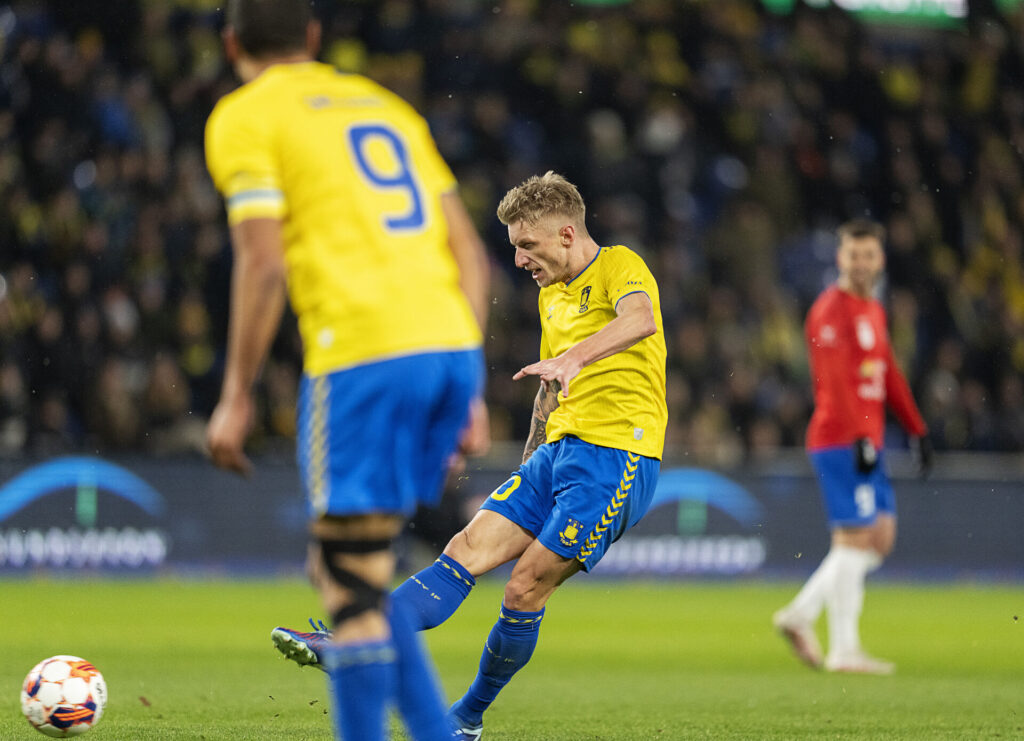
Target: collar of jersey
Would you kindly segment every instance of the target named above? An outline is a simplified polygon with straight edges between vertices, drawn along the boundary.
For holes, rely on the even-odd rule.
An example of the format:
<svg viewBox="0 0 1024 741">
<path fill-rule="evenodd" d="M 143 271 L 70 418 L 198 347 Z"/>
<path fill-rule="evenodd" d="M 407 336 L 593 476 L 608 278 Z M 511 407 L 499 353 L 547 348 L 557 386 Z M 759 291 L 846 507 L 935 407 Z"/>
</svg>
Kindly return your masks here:
<svg viewBox="0 0 1024 741">
<path fill-rule="evenodd" d="M 276 63 L 269 66 L 261 72 L 256 79 L 263 77 L 269 73 L 275 74 L 283 72 L 294 72 L 303 69 L 307 69 L 313 67 L 321 67 L 325 65 L 317 60 L 313 59 L 299 62 Z"/>
<path fill-rule="evenodd" d="M 862 297 L 841 287 L 836 282 L 835 286 L 836 290 L 843 296 L 851 300 L 861 304 L 866 304 L 871 303 L 875 300 L 874 296 Z"/>
<path fill-rule="evenodd" d="M 605 249 L 605 247 L 600 247 L 598 251 L 592 259 L 578 274 L 562 285 L 564 289 L 568 289 L 572 283 L 582 276 L 597 259 Z"/>
</svg>

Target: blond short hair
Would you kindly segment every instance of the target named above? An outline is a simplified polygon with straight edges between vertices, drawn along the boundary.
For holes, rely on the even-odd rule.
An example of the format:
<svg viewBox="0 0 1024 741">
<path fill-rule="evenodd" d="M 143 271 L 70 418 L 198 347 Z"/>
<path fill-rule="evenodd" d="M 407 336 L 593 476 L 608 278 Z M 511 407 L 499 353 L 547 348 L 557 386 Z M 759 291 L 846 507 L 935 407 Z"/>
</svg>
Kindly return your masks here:
<svg viewBox="0 0 1024 741">
<path fill-rule="evenodd" d="M 584 226 L 585 204 L 577 188 L 562 176 L 551 171 L 541 176 L 532 176 L 505 194 L 497 209 L 497 215 L 502 224 L 508 225 L 522 220 L 531 225 L 535 225 L 546 216 L 556 214 L 570 218 L 580 227 Z"/>
</svg>

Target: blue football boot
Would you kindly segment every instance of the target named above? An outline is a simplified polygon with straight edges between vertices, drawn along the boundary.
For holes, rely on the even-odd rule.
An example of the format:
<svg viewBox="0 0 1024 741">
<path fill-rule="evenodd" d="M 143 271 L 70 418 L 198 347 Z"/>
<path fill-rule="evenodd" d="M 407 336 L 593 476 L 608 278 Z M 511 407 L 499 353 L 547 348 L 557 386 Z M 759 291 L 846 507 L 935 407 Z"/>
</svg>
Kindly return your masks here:
<svg viewBox="0 0 1024 741">
<path fill-rule="evenodd" d="M 308 621 L 314 630 L 310 632 L 298 631 L 282 627 L 277 627 L 272 630 L 271 637 L 274 645 L 286 658 L 295 662 L 301 666 L 313 666 L 325 672 L 321 658 L 331 639 L 331 633 L 322 621 L 315 622 L 311 617 Z"/>
</svg>

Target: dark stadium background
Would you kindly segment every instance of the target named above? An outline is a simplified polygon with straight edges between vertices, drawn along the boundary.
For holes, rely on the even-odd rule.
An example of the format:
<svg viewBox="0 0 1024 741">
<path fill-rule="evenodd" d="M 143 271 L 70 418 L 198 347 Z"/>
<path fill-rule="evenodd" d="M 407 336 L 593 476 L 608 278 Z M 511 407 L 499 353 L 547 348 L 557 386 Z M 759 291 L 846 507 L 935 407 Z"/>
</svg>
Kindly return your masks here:
<svg viewBox="0 0 1024 741">
<path fill-rule="evenodd" d="M 994 520 L 1019 521 L 1024 405 L 1024 8 L 1013 2 L 967 2 L 965 18 L 868 19 L 825 3 L 739 1 L 356 0 L 318 3 L 325 21 L 324 61 L 380 80 L 423 110 L 491 252 L 494 295 L 487 347 L 495 454 L 452 483 L 441 515 L 422 515 L 417 528 L 436 545 L 465 514 L 466 504 L 498 484 L 525 436 L 535 389 L 510 377 L 537 354 L 536 286 L 514 270 L 505 232 L 492 213 L 501 194 L 530 174 L 553 168 L 578 184 L 589 206 L 588 221 L 600 244 L 625 243 L 643 254 L 660 282 L 669 358 L 667 466 L 712 470 L 741 483 L 763 507 L 765 528 L 788 522 L 769 542 L 767 567 L 782 568 L 781 546 L 805 555 L 790 567 L 810 567 L 826 543 L 813 484 L 800 450 L 811 403 L 800 325 L 811 300 L 834 276 L 832 230 L 847 217 L 869 215 L 889 228 L 886 299 L 894 345 L 931 429 L 940 457 L 934 480 L 913 484 L 902 431 L 893 426 L 888 438 L 898 485 L 904 487 L 910 546 L 901 545 L 892 566 L 921 574 L 952 574 L 980 531 L 1001 533 L 964 567 L 1020 577 L 1023 560 L 1011 529 L 990 528 Z M 253 447 L 259 466 L 249 490 L 209 468 L 202 457 L 204 426 L 220 387 L 231 258 L 222 206 L 203 165 L 202 134 L 212 104 L 237 84 L 220 54 L 218 2 L 0 2 L 0 457 L 4 479 L 71 454 L 111 460 L 139 474 L 171 503 L 163 522 L 171 561 L 204 560 L 259 562 L 221 535 L 204 552 L 198 532 L 229 526 L 242 496 L 267 517 L 255 529 L 288 522 L 279 550 L 301 558 L 301 504 L 290 464 L 300 347 L 294 324 L 286 323 L 263 375 Z M 113 520 L 118 493 L 97 481 L 37 493 L 55 499 L 0 522 L 0 556 L 31 532 L 108 526 L 121 535 L 133 520 Z M 714 498 L 686 490 L 665 518 L 677 538 L 738 535 Z M 929 555 L 924 526 L 947 534 L 946 549 Z M 100 519 L 82 521 L 80 504 L 98 496 Z M 55 524 L 53 506 L 68 514 Z"/>
</svg>

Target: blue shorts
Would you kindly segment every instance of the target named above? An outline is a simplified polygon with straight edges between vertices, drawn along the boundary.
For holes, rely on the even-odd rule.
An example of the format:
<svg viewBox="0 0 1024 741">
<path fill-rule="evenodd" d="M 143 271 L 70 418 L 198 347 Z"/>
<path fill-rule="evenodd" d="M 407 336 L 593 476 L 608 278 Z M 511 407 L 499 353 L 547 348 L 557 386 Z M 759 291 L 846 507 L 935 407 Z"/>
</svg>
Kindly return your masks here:
<svg viewBox="0 0 1024 741">
<path fill-rule="evenodd" d="M 364 514 L 375 512 L 411 514 L 418 504 L 436 505 L 445 476 L 448 457 L 455 451 L 460 433 L 468 419 L 469 402 L 481 391 L 483 364 L 480 350 L 418 354 L 385 360 L 314 377 L 303 375 L 299 391 L 297 458 L 311 516 Z"/>
<path fill-rule="evenodd" d="M 867 474 L 857 471 L 855 453 L 851 445 L 843 447 L 822 449 L 810 453 L 810 459 L 819 480 L 830 527 L 850 527 L 867 526 L 874 522 L 878 513 L 896 514 L 895 495 L 885 472 L 883 452 L 879 451 L 878 464 Z"/>
<path fill-rule="evenodd" d="M 640 520 L 649 507 L 658 478 L 661 461 L 618 449 L 598 446 L 571 436 L 541 446 L 509 479 L 495 490 L 480 508 L 498 513 L 529 531 L 548 549 L 566 558 L 576 558 L 587 572 L 600 560 L 613 542 Z"/>
</svg>

